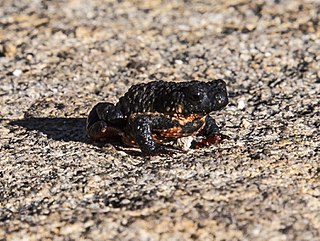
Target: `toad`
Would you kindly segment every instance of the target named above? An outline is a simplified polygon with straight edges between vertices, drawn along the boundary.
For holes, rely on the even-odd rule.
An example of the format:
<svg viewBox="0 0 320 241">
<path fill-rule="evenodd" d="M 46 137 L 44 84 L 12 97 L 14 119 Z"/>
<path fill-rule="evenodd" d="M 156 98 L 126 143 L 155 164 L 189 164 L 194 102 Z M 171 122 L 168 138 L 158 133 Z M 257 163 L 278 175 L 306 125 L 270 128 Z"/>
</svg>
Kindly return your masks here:
<svg viewBox="0 0 320 241">
<path fill-rule="evenodd" d="M 94 141 L 105 142 L 116 139 L 119 139 L 126 145 L 140 148 L 144 155 L 170 154 L 180 150 L 168 144 L 180 138 L 190 136 L 203 137 L 193 141 L 192 146 L 194 148 L 215 144 L 220 142 L 223 136 L 220 132 L 215 120 L 208 114 L 212 112 L 220 110 L 228 104 L 226 85 L 224 81 L 219 79 L 206 82 L 196 81 L 182 82 L 174 83 L 176 82 L 155 81 L 131 86 L 127 93 L 119 99 L 118 103 L 103 102 L 96 104 L 90 112 L 87 121 L 86 129 L 88 137 Z"/>
</svg>

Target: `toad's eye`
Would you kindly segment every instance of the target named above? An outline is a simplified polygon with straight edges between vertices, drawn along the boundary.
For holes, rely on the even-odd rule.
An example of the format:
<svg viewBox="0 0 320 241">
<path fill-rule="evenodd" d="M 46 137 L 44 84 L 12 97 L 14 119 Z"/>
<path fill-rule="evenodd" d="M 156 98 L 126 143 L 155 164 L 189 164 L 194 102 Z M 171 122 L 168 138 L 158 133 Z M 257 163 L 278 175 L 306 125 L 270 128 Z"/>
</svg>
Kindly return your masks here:
<svg viewBox="0 0 320 241">
<path fill-rule="evenodd" d="M 227 99 L 226 95 L 222 94 L 223 93 L 219 93 L 215 95 L 215 98 L 218 104 L 222 104 L 226 102 L 227 100 Z"/>
</svg>

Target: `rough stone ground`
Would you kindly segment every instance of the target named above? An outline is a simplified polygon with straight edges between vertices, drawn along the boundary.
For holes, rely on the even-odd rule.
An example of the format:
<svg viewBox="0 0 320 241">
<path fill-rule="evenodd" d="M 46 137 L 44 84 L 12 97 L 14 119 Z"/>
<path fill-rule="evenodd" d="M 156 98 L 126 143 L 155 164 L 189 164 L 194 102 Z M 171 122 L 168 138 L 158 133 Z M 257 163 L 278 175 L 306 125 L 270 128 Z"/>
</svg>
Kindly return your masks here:
<svg viewBox="0 0 320 241">
<path fill-rule="evenodd" d="M 70 0 L 66 1 L 0 0 L 0 90 L 1 116 L 0 137 L 0 240 L 320 240 L 320 142 L 319 123 L 320 97 L 320 2 L 316 0 L 300 0 L 251 1 L 243 0 L 211 1 L 159 1 Z M 112 145 L 98 146 L 86 139 L 84 131 L 85 117 L 92 106 L 101 100 L 116 101 L 132 84 L 154 80 L 179 81 L 193 79 L 206 80 L 222 77 L 228 84 L 231 103 L 227 108 L 213 115 L 231 138 L 220 145 L 173 156 L 146 158 L 134 150 Z"/>
</svg>

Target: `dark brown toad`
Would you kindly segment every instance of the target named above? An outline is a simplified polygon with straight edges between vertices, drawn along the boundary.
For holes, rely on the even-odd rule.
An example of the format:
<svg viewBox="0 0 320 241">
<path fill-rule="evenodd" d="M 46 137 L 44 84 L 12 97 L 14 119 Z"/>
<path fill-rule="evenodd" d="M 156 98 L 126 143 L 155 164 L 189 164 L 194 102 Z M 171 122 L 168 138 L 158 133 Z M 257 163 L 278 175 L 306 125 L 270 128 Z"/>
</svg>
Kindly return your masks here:
<svg viewBox="0 0 320 241">
<path fill-rule="evenodd" d="M 86 127 L 88 137 L 96 141 L 105 141 L 120 138 L 124 144 L 139 147 L 144 155 L 150 155 L 170 153 L 178 150 L 166 144 L 179 138 L 189 136 L 202 136 L 203 138 L 199 141 L 194 141 L 193 148 L 220 142 L 222 136 L 213 118 L 208 114 L 221 109 L 228 104 L 226 85 L 223 80 L 213 80 L 209 82 L 194 81 L 174 83 L 174 82 L 157 81 L 141 84 L 133 85 L 124 96 L 120 98 L 117 104 L 102 102 L 95 105 L 89 114 Z"/>
</svg>

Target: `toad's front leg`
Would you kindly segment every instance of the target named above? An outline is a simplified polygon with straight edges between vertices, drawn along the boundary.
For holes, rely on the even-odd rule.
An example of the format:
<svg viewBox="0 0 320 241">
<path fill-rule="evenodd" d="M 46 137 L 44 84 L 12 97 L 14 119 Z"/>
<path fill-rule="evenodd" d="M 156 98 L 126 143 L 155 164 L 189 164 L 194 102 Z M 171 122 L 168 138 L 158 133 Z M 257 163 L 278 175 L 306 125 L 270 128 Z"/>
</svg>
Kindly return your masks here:
<svg viewBox="0 0 320 241">
<path fill-rule="evenodd" d="M 168 154 L 173 153 L 181 151 L 180 150 L 167 146 L 157 143 L 154 138 L 157 130 L 168 130 L 175 127 L 176 123 L 172 120 L 160 114 L 151 114 L 153 113 L 148 114 L 142 113 L 144 114 L 136 114 L 131 117 L 128 122 L 127 131 L 132 137 L 136 143 L 140 148 L 143 154 L 147 155 Z"/>
<path fill-rule="evenodd" d="M 197 133 L 197 136 L 201 136 L 204 138 L 200 140 L 193 143 L 192 146 L 194 148 L 200 148 L 211 145 L 215 144 L 219 144 L 222 140 L 227 138 L 228 137 L 220 133 L 219 127 L 217 125 L 215 121 L 211 116 L 207 115 L 205 120 L 205 124 L 206 123 L 204 127 L 201 131 Z"/>
</svg>

